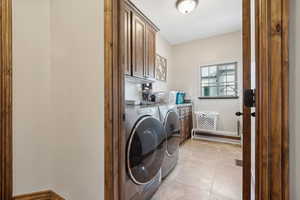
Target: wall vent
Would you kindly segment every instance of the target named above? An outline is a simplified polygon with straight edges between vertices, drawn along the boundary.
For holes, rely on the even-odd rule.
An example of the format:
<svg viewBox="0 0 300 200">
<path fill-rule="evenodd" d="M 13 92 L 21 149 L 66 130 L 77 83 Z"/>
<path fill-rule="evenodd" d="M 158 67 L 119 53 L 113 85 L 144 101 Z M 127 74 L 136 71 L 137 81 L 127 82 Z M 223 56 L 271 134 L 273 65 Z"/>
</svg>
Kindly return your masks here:
<svg viewBox="0 0 300 200">
<path fill-rule="evenodd" d="M 217 129 L 219 114 L 215 112 L 195 112 L 195 116 L 196 128 L 198 130 L 209 130 L 216 131 Z"/>
</svg>

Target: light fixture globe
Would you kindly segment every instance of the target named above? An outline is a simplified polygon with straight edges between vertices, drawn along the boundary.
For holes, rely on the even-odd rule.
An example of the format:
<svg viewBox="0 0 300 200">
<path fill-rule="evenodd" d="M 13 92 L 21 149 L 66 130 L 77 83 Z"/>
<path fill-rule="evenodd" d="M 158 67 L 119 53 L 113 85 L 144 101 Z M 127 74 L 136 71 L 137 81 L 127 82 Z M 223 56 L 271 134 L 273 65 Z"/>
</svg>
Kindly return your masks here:
<svg viewBox="0 0 300 200">
<path fill-rule="evenodd" d="M 197 6 L 198 4 L 198 0 L 178 0 L 176 3 L 176 7 L 178 10 L 180 12 L 184 14 L 188 14 L 192 12 Z"/>
</svg>

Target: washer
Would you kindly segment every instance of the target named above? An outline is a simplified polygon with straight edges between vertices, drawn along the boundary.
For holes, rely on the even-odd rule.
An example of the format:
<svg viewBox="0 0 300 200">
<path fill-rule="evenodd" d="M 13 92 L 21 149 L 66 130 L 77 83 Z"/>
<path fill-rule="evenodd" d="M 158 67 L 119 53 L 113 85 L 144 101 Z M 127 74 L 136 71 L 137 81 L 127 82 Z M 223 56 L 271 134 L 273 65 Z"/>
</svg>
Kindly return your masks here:
<svg viewBox="0 0 300 200">
<path fill-rule="evenodd" d="M 178 162 L 179 156 L 180 133 L 180 124 L 179 117 L 177 109 L 177 107 L 173 105 L 161 105 L 163 106 L 159 106 L 160 113 L 162 122 L 166 132 L 167 148 L 165 154 L 165 158 L 162 165 L 162 178 L 166 178 L 170 172 L 174 169 Z"/>
<path fill-rule="evenodd" d="M 161 183 L 161 169 L 166 150 L 166 135 L 164 127 L 160 120 L 160 114 L 157 106 L 127 106 L 126 109 L 125 123 L 126 141 L 126 146 L 124 150 L 126 160 L 125 185 L 125 200 L 146 200 L 150 199 L 159 187 Z"/>
</svg>

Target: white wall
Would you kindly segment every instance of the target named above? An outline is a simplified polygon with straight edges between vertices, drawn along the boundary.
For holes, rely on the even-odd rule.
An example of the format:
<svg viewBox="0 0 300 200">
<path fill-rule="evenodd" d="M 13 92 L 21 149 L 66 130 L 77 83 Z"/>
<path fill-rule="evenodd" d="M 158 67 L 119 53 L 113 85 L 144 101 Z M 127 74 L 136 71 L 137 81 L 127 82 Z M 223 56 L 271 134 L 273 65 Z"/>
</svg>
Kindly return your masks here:
<svg viewBox="0 0 300 200">
<path fill-rule="evenodd" d="M 300 50 L 300 42 L 299 38 L 300 32 L 300 14 L 299 12 L 300 2 L 296 0 L 291 0 L 291 6 L 290 42 L 290 120 L 289 118 L 290 124 L 290 180 L 291 200 L 296 200 L 300 199 L 300 193 L 299 189 L 300 181 L 300 137 L 299 133 L 300 127 L 300 108 L 299 104 L 300 100 L 300 89 L 299 91 L 300 80 L 299 75 L 300 77 L 300 56 L 299 58 Z"/>
<path fill-rule="evenodd" d="M 77 200 L 99 200 L 104 198 L 104 79 L 104 30 L 104 2 L 97 0 L 75 0 L 71 2 L 67 0 L 14 0 L 13 25 L 13 56 L 14 78 L 13 82 L 14 108 L 13 112 L 14 128 L 14 195 L 22 194 L 51 189 L 68 199 Z"/>
<path fill-rule="evenodd" d="M 132 100 L 139 101 L 143 100 L 141 98 L 142 93 L 141 95 L 141 84 L 139 84 L 126 80 L 125 81 L 125 100 Z"/>
<path fill-rule="evenodd" d="M 236 132 L 236 123 L 237 119 L 234 112 L 240 111 L 241 105 L 241 99 L 229 100 L 198 100 L 199 94 L 199 67 L 204 65 L 224 63 L 225 62 L 238 62 L 238 71 L 239 91 L 242 92 L 242 42 L 241 31 L 208 38 L 194 41 L 174 46 L 173 47 L 173 65 L 170 72 L 172 77 L 170 84 L 170 89 L 181 90 L 187 92 L 191 96 L 195 103 L 197 110 L 206 111 L 214 111 L 219 112 L 220 116 L 219 129 L 223 130 Z"/>
<path fill-rule="evenodd" d="M 52 109 L 54 113 L 53 136 L 56 143 L 53 150 L 55 159 L 54 190 L 67 199 L 74 200 L 99 200 L 104 198 L 104 84 L 104 6 L 103 1 L 95 0 L 71 0 L 51 0 L 51 70 L 52 78 L 51 83 L 52 89 L 51 98 L 53 105 Z"/>
<path fill-rule="evenodd" d="M 160 81 L 156 81 L 156 83 L 154 85 L 154 91 L 165 91 L 169 90 L 169 84 L 172 78 L 171 74 L 170 73 L 173 65 L 172 58 L 172 47 L 170 43 L 159 33 L 158 32 L 156 39 L 156 53 L 163 57 L 167 59 L 167 80 L 166 82 Z"/>
<path fill-rule="evenodd" d="M 156 53 L 166 58 L 167 60 L 168 69 L 167 74 L 167 80 L 166 82 L 160 81 L 155 81 L 155 83 L 153 83 L 153 90 L 154 92 L 159 91 L 168 91 L 169 89 L 169 83 L 171 79 L 171 74 L 170 74 L 172 66 L 172 47 L 169 42 L 165 39 L 163 37 L 160 33 L 157 33 L 156 40 Z M 141 100 L 140 95 L 141 97 L 141 86 L 140 84 L 136 84 L 128 81 L 125 81 L 125 99 L 128 100 Z"/>
<path fill-rule="evenodd" d="M 15 195 L 48 189 L 52 187 L 52 171 L 51 138 L 52 133 L 50 130 L 51 126 L 50 89 L 50 13 L 49 7 L 50 0 L 13 0 L 13 97 L 13 167 L 14 182 L 13 189 Z"/>
</svg>

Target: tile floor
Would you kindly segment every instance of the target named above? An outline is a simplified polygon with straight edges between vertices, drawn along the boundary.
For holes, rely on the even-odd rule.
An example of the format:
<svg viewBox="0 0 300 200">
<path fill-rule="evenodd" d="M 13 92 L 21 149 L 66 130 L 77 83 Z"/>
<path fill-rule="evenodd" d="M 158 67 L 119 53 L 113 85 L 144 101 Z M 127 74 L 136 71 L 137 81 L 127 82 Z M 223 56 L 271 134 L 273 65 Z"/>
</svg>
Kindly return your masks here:
<svg viewBox="0 0 300 200">
<path fill-rule="evenodd" d="M 178 164 L 171 174 L 164 180 L 160 188 L 153 197 L 152 200 L 242 200 L 242 167 L 235 166 L 235 159 L 242 159 L 242 151 L 241 146 L 196 140 L 190 140 L 181 146 L 180 153 L 180 158 Z"/>
</svg>

